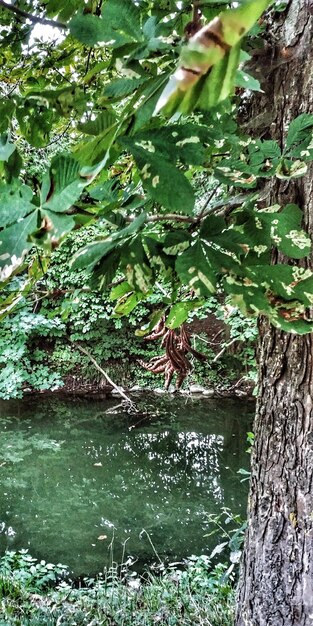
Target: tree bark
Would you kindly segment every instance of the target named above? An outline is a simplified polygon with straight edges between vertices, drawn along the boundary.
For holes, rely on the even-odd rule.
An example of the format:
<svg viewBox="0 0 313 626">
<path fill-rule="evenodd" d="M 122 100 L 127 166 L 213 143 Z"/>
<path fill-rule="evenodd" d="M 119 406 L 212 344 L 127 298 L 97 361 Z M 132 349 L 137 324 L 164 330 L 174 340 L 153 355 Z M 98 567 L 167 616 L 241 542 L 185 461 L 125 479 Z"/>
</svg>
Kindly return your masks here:
<svg viewBox="0 0 313 626">
<path fill-rule="evenodd" d="M 313 626 L 313 335 L 297 336 L 274 329 L 264 320 L 260 320 L 260 359 L 259 394 L 254 428 L 255 442 L 252 459 L 248 522 L 239 586 L 236 620 L 236 626 Z M 279 23 L 273 24 L 275 55 L 267 64 L 268 72 L 262 86 L 265 92 L 261 101 L 253 105 L 270 122 L 264 133 L 282 143 L 286 128 L 291 119 L 304 112 L 313 113 L 312 0 L 291 0 Z M 276 181 L 269 194 L 270 202 L 277 202 L 282 205 L 295 201 L 304 211 L 304 228 L 313 236 L 313 175 L 309 175 L 294 182 Z M 304 265 L 313 269 L 312 256 Z"/>
</svg>

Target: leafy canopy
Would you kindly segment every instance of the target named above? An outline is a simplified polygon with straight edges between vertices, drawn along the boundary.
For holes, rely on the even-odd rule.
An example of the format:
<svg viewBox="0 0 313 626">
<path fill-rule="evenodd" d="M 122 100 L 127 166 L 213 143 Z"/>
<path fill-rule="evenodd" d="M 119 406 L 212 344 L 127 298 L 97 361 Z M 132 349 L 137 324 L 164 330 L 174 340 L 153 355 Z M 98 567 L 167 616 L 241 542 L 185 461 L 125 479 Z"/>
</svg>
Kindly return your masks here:
<svg viewBox="0 0 313 626">
<path fill-rule="evenodd" d="M 46 255 L 70 230 L 95 223 L 102 225 L 97 237 L 73 256 L 72 268 L 88 268 L 93 287 L 106 288 L 121 271 L 126 279 L 112 289 L 111 298 L 116 302 L 115 315 L 126 315 L 151 293 L 161 278 L 168 288 L 157 316 L 166 315 L 170 328 L 179 324 L 221 285 L 247 315 L 266 314 L 275 326 L 301 333 L 312 331 L 313 273 L 302 261 L 310 254 L 310 239 L 301 226 L 302 210 L 294 204 L 267 206 L 259 192 L 270 178 L 289 179 L 305 175 L 313 153 L 312 142 L 313 115 L 304 113 L 292 121 L 283 144 L 251 136 L 235 120 L 244 89 L 261 89 L 258 81 L 245 72 L 243 66 L 255 41 L 262 35 L 262 11 L 276 9 L 270 0 L 241 1 L 234 10 L 226 0 L 195 3 L 171 0 L 70 0 L 65 4 L 60 0 L 35 1 L 23 0 L 12 5 L 0 4 L 1 39 L 0 96 L 0 260 L 1 315 L 13 309 L 45 271 Z M 29 154 L 47 155 L 52 145 L 56 150 L 43 176 L 29 175 Z M 270 263 L 273 246 L 287 259 L 273 267 Z M 38 261 L 27 264 L 27 252 L 36 248 Z M 46 29 L 56 23 L 52 36 Z"/>
</svg>

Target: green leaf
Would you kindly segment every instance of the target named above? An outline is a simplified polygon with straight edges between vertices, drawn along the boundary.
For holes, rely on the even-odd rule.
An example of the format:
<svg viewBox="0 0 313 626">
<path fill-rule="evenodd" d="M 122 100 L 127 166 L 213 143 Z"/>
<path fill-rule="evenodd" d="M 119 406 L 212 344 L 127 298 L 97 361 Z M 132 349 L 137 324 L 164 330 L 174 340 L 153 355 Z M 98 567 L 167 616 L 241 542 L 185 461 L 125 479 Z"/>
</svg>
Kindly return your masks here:
<svg viewBox="0 0 313 626">
<path fill-rule="evenodd" d="M 270 140 L 266 140 L 262 141 L 258 140 L 255 143 L 256 150 L 259 150 L 263 158 L 263 161 L 270 160 L 274 161 L 274 162 L 278 161 L 281 157 L 281 151 L 277 141 Z"/>
<path fill-rule="evenodd" d="M 305 162 L 299 160 L 293 161 L 285 159 L 282 159 L 278 166 L 276 170 L 276 177 L 283 180 L 287 180 L 293 178 L 298 178 L 303 176 L 307 173 L 308 167 Z"/>
<path fill-rule="evenodd" d="M 296 204 L 290 204 L 285 206 L 281 212 L 274 215 L 269 213 L 260 212 L 263 221 L 267 222 L 271 229 L 271 237 L 273 242 L 282 253 L 291 258 L 301 259 L 305 257 L 310 253 L 311 247 L 311 241 L 309 235 L 304 231 L 300 227 L 303 215 L 301 210 Z"/>
<path fill-rule="evenodd" d="M 84 133 L 89 135 L 93 135 L 97 136 L 112 128 L 116 121 L 116 117 L 110 110 L 105 110 L 100 113 L 94 120 L 90 120 L 81 124 L 78 124 L 78 130 Z"/>
<path fill-rule="evenodd" d="M 117 270 L 119 266 L 120 258 L 120 249 L 115 249 L 106 255 L 107 256 L 102 257 L 98 264 L 95 266 L 89 282 L 90 286 L 92 290 L 105 290 L 108 286 L 113 280 L 115 276 Z"/>
<path fill-rule="evenodd" d="M 90 271 L 100 259 L 108 254 L 120 244 L 123 245 L 128 241 L 130 237 L 138 232 L 143 226 L 146 220 L 146 214 L 144 212 L 126 227 L 117 231 L 104 239 L 101 239 L 91 243 L 84 247 L 75 254 L 71 262 L 71 266 L 74 269 L 80 269 L 88 267 Z"/>
<path fill-rule="evenodd" d="M 137 305 L 145 296 L 144 294 L 136 293 L 132 293 L 129 295 L 125 295 L 124 297 L 120 298 L 116 305 L 114 309 L 114 314 L 119 317 L 129 315 L 131 312 Z"/>
<path fill-rule="evenodd" d="M 15 267 L 21 263 L 26 252 L 31 248 L 33 244 L 29 239 L 30 235 L 36 230 L 37 226 L 38 213 L 35 211 L 16 223 L 0 231 L 0 266 L 2 270 L 1 280 L 3 280 L 3 275 L 9 275 L 14 271 Z"/>
<path fill-rule="evenodd" d="M 235 87 L 238 87 L 252 91 L 256 91 L 260 92 L 263 91 L 260 84 L 259 80 L 258 80 L 248 73 L 240 69 L 239 68 L 236 72 L 234 81 Z"/>
<path fill-rule="evenodd" d="M 182 172 L 171 163 L 163 158 L 162 154 L 156 153 L 154 147 L 149 145 L 143 146 L 137 144 L 133 139 L 124 137 L 121 142 L 128 147 L 135 158 L 143 186 L 149 193 L 152 199 L 168 209 L 185 213 L 190 213 L 194 206 L 195 199 L 193 190 L 189 182 Z"/>
<path fill-rule="evenodd" d="M 298 300 L 303 303 L 305 307 L 312 307 L 313 301 L 313 272 L 306 271 L 302 276 L 300 276 L 298 280 L 293 282 L 293 296 Z"/>
<path fill-rule="evenodd" d="M 15 110 L 15 106 L 16 106 L 14 101 L 7 98 L 0 98 L 0 131 L 1 133 L 6 131 L 10 123 Z"/>
<path fill-rule="evenodd" d="M 110 155 L 110 149 L 115 139 L 116 133 L 116 125 L 111 126 L 113 127 L 107 129 L 102 133 L 92 139 L 88 139 L 76 146 L 75 151 L 75 155 L 79 160 L 79 161 L 84 167 L 81 172 L 82 174 L 92 178 L 100 172 L 107 163 Z"/>
<path fill-rule="evenodd" d="M 141 86 L 147 82 L 147 78 L 120 78 L 113 81 L 106 85 L 104 89 L 103 96 L 111 100 L 119 100 L 131 94 Z"/>
<path fill-rule="evenodd" d="M 48 110 L 54 114 L 52 121 L 56 121 L 59 116 L 69 117 L 73 110 L 80 114 L 84 114 L 86 106 L 87 98 L 83 88 L 72 83 L 69 87 L 68 84 L 57 89 L 41 89 L 38 92 L 38 84 L 35 89 L 31 89 L 27 91 L 22 108 L 26 115 L 26 122 L 28 115 L 32 115 L 32 119 L 42 115 L 48 114 Z"/>
<path fill-rule="evenodd" d="M 312 140 L 312 132 L 307 130 L 313 127 L 313 114 L 303 113 L 293 120 L 291 121 L 288 132 L 286 142 L 286 148 L 290 150 L 291 147 L 303 141 L 303 139 L 307 136 Z"/>
<path fill-rule="evenodd" d="M 240 43 L 237 43 L 219 62 L 214 65 L 205 80 L 198 102 L 199 107 L 206 110 L 214 107 L 220 102 L 226 99 L 232 93 L 234 86 L 236 72 L 238 67 L 240 52 Z"/>
<path fill-rule="evenodd" d="M 93 46 L 99 43 L 105 43 L 113 48 L 117 48 L 123 46 L 128 43 L 143 41 L 140 20 L 140 9 L 130 0 L 107 0 L 104 5 L 102 11 L 102 16 L 98 17 L 89 14 L 85 15 L 77 15 L 69 22 L 70 34 L 84 44 L 89 46 Z"/>
<path fill-rule="evenodd" d="M 0 135 L 0 161 L 8 161 L 10 157 L 16 149 L 16 148 L 15 144 L 10 141 L 10 137 L 8 133 L 3 133 L 5 134 Z"/>
<path fill-rule="evenodd" d="M 124 269 L 128 283 L 137 291 L 144 293 L 147 293 L 151 287 L 152 271 L 149 265 L 149 262 L 140 237 L 138 236 L 133 239 L 124 252 L 122 259 L 122 268 Z"/>
<path fill-rule="evenodd" d="M 131 113 L 135 115 L 135 121 L 133 129 L 134 133 L 144 126 L 150 120 L 153 115 L 157 101 L 164 86 L 168 78 L 168 72 L 166 71 L 160 75 L 152 78 L 137 91 L 134 98 L 130 100 L 129 106 Z"/>
<path fill-rule="evenodd" d="M 70 266 L 74 269 L 83 269 L 87 268 L 90 272 L 94 267 L 100 260 L 100 259 L 108 254 L 116 248 L 116 240 L 109 237 L 106 239 L 102 239 L 91 243 L 84 247 L 75 254 L 70 263 Z"/>
<path fill-rule="evenodd" d="M 272 308 L 265 293 L 265 289 L 253 283 L 251 278 L 247 279 L 246 277 L 242 278 L 234 276 L 227 276 L 222 283 L 227 294 L 231 295 L 233 304 L 239 307 L 244 316 L 256 316 L 262 313 L 263 314 L 268 316 L 271 314 Z"/>
<path fill-rule="evenodd" d="M 110 293 L 110 298 L 111 300 L 115 300 L 132 292 L 132 288 L 131 287 L 127 281 L 123 281 L 123 282 L 116 286 L 112 288 L 111 292 Z"/>
<path fill-rule="evenodd" d="M 299 313 L 299 319 L 295 319 L 296 312 L 290 311 L 289 317 L 288 315 L 286 319 L 280 314 L 270 319 L 273 325 L 285 331 L 285 332 L 303 335 L 305 334 L 312 333 L 313 329 L 313 321 L 309 321 L 304 318 L 303 312 Z"/>
<path fill-rule="evenodd" d="M 127 237 L 136 233 L 143 228 L 144 224 L 146 223 L 147 215 L 144 211 L 137 217 L 131 221 L 129 225 L 116 233 L 115 237 L 119 239 L 124 239 Z"/>
<path fill-rule="evenodd" d="M 183 124 L 172 124 L 165 127 L 152 130 L 139 132 L 132 136 L 132 141 L 135 142 L 135 146 L 142 146 L 151 151 L 157 152 L 169 161 L 174 162 L 178 159 L 183 163 L 187 164 L 200 165 L 204 162 L 206 156 L 205 145 L 212 140 L 211 134 L 207 127 L 203 125 L 191 123 L 185 123 Z"/>
<path fill-rule="evenodd" d="M 10 184 L 16 179 L 18 178 L 21 172 L 23 165 L 23 160 L 18 150 L 16 149 L 9 158 L 8 161 L 4 163 L 4 168 L 6 180 Z"/>
<path fill-rule="evenodd" d="M 105 33 L 105 26 L 101 18 L 93 15 L 88 14 L 84 15 L 79 14 L 74 16 L 69 23 L 70 35 L 85 45 L 90 46 L 94 46 L 99 43 L 105 42 L 106 38 Z"/>
<path fill-rule="evenodd" d="M 10 184 L 0 184 L 0 227 L 4 227 L 19 220 L 36 208 L 32 203 L 33 193 L 31 188 L 17 180 L 15 180 Z"/>
<path fill-rule="evenodd" d="M 165 238 L 163 246 L 163 250 L 166 254 L 171 255 L 176 255 L 184 250 L 190 246 L 190 241 L 191 237 L 189 232 L 185 230 L 177 230 L 167 234 Z"/>
<path fill-rule="evenodd" d="M 45 4 L 47 15 L 52 17 L 57 16 L 59 20 L 67 21 L 76 11 L 84 6 L 84 0 L 67 0 L 65 4 L 62 0 L 62 2 L 59 0 L 46 0 Z"/>
<path fill-rule="evenodd" d="M 202 222 L 200 230 L 200 237 L 205 239 L 210 240 L 216 235 L 221 233 L 226 227 L 226 221 L 221 217 L 213 214 L 206 217 Z"/>
<path fill-rule="evenodd" d="M 40 103 L 37 98 L 32 101 L 31 99 L 25 100 L 23 104 L 18 107 L 16 111 L 16 115 L 21 132 L 28 142 L 35 147 L 44 147 L 49 142 L 50 134 L 55 117 L 55 113 L 52 108 L 49 107 L 49 103 L 44 99 Z"/>
<path fill-rule="evenodd" d="M 73 217 L 69 215 L 66 215 L 54 212 L 47 209 L 44 209 L 40 211 L 42 218 L 46 217 L 48 219 L 48 223 L 51 224 L 51 230 L 47 231 L 48 239 L 53 238 L 59 239 L 66 234 L 73 230 L 75 225 L 75 221 Z"/>
<path fill-rule="evenodd" d="M 118 195 L 118 187 L 116 190 L 116 182 L 113 178 L 113 180 L 108 180 L 101 183 L 91 189 L 89 189 L 89 193 L 90 197 L 96 200 L 103 202 L 112 203 L 116 202 Z"/>
<path fill-rule="evenodd" d="M 311 272 L 300 267 L 287 265 L 288 264 L 275 264 L 277 265 L 265 266 L 256 266 L 249 268 L 247 273 L 251 280 L 253 282 L 262 286 L 265 291 L 270 290 L 274 294 L 280 298 L 282 298 L 287 302 L 295 299 L 295 287 L 298 286 L 298 292 L 302 281 L 312 276 Z"/>
<path fill-rule="evenodd" d="M 114 41 L 113 47 L 118 47 L 130 42 L 139 42 L 143 40 L 141 25 L 140 8 L 136 6 L 132 0 L 107 0 L 104 5 L 102 11 L 102 18 L 106 26 L 106 30 L 109 41 Z"/>
<path fill-rule="evenodd" d="M 119 228 L 120 229 L 124 228 L 127 222 L 123 216 L 120 212 L 111 211 L 109 210 L 110 211 L 105 211 L 103 214 L 103 219 L 107 221 L 110 224 Z"/>
<path fill-rule="evenodd" d="M 186 250 L 180 255 L 177 258 L 175 267 L 178 275 L 183 284 L 187 285 L 194 290 L 197 295 L 204 296 L 211 296 L 215 291 L 217 279 L 217 275 L 210 263 L 208 255 L 208 247 L 202 242 L 198 240 L 195 244 Z"/>
<path fill-rule="evenodd" d="M 273 0 L 249 0 L 237 8 L 223 12 L 220 16 L 221 23 L 222 25 L 223 39 L 226 44 L 230 46 L 236 45 L 240 40 L 252 27 L 265 10 L 273 3 Z"/>
<path fill-rule="evenodd" d="M 175 304 L 171 307 L 170 312 L 165 321 L 165 325 L 169 328 L 174 329 L 180 327 L 188 318 L 189 313 L 197 308 L 203 304 L 204 300 L 198 301 L 193 301 L 179 302 Z"/>
<path fill-rule="evenodd" d="M 52 160 L 49 175 L 49 180 L 47 185 L 43 187 L 42 191 L 43 199 L 43 207 L 51 210 L 57 213 L 63 213 L 68 210 L 79 197 L 82 191 L 88 182 L 80 177 L 80 164 L 71 156 L 66 154 L 57 156 Z"/>
</svg>

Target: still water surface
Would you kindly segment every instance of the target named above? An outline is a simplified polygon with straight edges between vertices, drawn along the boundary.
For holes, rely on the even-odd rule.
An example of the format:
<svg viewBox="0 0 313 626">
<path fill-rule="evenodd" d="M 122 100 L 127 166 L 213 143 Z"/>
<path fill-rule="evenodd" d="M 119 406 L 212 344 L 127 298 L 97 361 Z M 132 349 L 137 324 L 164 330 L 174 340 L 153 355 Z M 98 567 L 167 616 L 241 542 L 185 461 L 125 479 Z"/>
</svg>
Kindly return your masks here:
<svg viewBox="0 0 313 626">
<path fill-rule="evenodd" d="M 249 457 L 246 451 L 246 432 L 251 429 L 254 404 L 227 400 L 196 400 L 168 396 L 159 398 L 148 397 L 140 401 L 142 413 L 128 416 L 117 407 L 118 401 L 83 401 L 44 399 L 0 402 L 0 550 L 27 548 L 34 557 L 67 564 L 76 575 L 93 574 L 101 570 L 111 556 L 109 546 L 113 539 L 113 559 L 120 561 L 124 542 L 126 554 L 135 556 L 140 564 L 153 560 L 154 556 L 147 533 L 161 559 L 179 560 L 192 554 L 204 554 L 210 551 L 210 539 L 203 536 L 210 531 L 206 517 L 207 513 L 218 513 L 224 505 L 245 516 L 247 483 L 241 483 L 238 470 L 249 466 Z"/>
</svg>

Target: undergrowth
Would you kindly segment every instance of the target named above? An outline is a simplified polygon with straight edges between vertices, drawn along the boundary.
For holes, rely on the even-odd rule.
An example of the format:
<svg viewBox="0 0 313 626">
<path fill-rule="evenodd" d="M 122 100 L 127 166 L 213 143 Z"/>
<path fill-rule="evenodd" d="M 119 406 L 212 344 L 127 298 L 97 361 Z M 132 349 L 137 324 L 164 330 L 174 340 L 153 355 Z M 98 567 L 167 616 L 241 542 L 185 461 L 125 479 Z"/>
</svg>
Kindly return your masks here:
<svg viewBox="0 0 313 626">
<path fill-rule="evenodd" d="M 119 567 L 114 564 L 95 578 L 85 578 L 78 587 L 62 579 L 67 570 L 60 564 L 54 566 L 43 561 L 38 562 L 25 551 L 17 553 L 8 552 L 0 561 L 0 597 L 1 609 L 0 626 L 151 626 L 155 625 L 170 626 L 231 626 L 233 622 L 234 592 L 232 576 L 227 575 L 227 566 L 222 564 L 213 565 L 209 556 L 192 557 L 186 561 L 183 568 L 179 568 L 177 563 L 166 569 L 161 566 L 156 574 L 151 570 L 140 576 L 126 567 Z"/>
<path fill-rule="evenodd" d="M 32 391 L 56 390 L 69 380 L 70 387 L 76 380 L 78 388 L 82 383 L 101 385 L 101 377 L 88 358 L 77 349 L 73 341 L 87 347 L 93 357 L 119 385 L 131 387 L 135 384 L 145 388 L 163 387 L 164 375 L 155 376 L 143 369 L 138 363 L 138 358 L 146 361 L 163 352 L 159 342 L 146 342 L 143 337 L 136 336 L 136 331 L 149 320 L 149 315 L 160 307 L 167 287 L 160 285 L 144 302 L 140 302 L 127 318 L 114 315 L 114 304 L 110 298 L 110 288 L 101 292 L 91 290 L 86 271 L 69 269 L 69 262 L 75 252 L 95 235 L 95 226 L 83 231 L 72 232 L 53 253 L 50 266 L 45 275 L 38 283 L 35 291 L 21 300 L 17 309 L 3 320 L 0 332 L 0 399 L 21 398 L 25 390 Z M 254 379 L 255 368 L 254 348 L 256 336 L 256 325 L 254 320 L 246 320 L 236 308 L 228 306 L 221 295 L 209 298 L 196 312 L 197 320 L 204 320 L 209 316 L 226 324 L 217 342 L 205 332 L 193 335 L 194 348 L 208 356 L 204 364 L 191 357 L 192 371 L 184 386 L 195 383 L 209 387 L 220 388 L 230 387 L 240 378 Z"/>
</svg>

